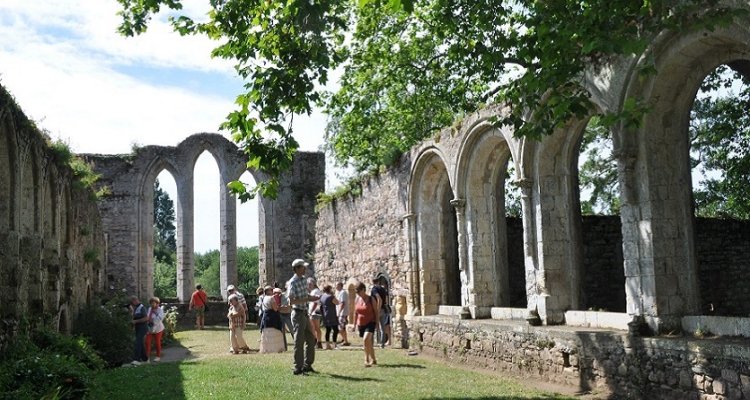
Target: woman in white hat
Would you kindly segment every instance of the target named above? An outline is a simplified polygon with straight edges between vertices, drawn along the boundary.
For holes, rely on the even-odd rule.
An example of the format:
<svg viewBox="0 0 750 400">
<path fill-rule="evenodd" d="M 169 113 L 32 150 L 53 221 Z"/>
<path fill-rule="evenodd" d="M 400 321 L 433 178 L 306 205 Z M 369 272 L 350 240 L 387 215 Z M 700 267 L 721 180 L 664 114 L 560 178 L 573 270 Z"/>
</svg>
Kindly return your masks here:
<svg viewBox="0 0 750 400">
<path fill-rule="evenodd" d="M 279 288 L 275 290 L 270 286 L 264 287 L 264 294 L 262 304 L 261 335 L 260 353 L 279 353 L 285 351 L 284 337 L 282 331 L 282 322 L 279 310 L 281 302 L 280 299 L 281 292 Z"/>
</svg>

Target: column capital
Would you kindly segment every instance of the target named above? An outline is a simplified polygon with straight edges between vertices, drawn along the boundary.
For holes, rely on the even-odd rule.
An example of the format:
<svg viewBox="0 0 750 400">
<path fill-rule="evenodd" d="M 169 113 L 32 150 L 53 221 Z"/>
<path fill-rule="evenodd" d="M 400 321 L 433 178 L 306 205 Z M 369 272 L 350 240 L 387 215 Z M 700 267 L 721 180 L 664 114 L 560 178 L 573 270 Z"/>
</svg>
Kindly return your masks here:
<svg viewBox="0 0 750 400">
<path fill-rule="evenodd" d="M 512 184 L 517 187 L 521 189 L 522 195 L 523 196 L 527 197 L 531 195 L 531 191 L 533 186 L 533 180 L 532 180 L 528 178 L 521 178 L 512 181 Z"/>
<path fill-rule="evenodd" d="M 532 188 L 533 182 L 531 179 L 527 178 L 520 178 L 512 181 L 512 184 L 524 190 L 527 190 Z"/>
<path fill-rule="evenodd" d="M 449 201 L 450 205 L 456 208 L 462 208 L 465 206 L 466 200 L 462 198 L 456 198 Z"/>
</svg>

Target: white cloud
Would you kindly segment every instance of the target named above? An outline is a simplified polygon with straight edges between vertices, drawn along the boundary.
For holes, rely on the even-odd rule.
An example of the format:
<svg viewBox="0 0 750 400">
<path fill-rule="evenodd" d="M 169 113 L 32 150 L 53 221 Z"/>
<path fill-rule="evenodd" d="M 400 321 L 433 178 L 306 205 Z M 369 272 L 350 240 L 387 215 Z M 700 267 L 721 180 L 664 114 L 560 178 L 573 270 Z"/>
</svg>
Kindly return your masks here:
<svg viewBox="0 0 750 400">
<path fill-rule="evenodd" d="M 163 12 L 153 19 L 146 34 L 127 39 L 117 33 L 119 4 L 114 0 L 0 0 L 0 84 L 10 92 L 27 115 L 49 131 L 53 137 L 68 141 L 76 153 L 130 153 L 133 142 L 142 145 L 176 145 L 192 133 L 214 132 L 232 109 L 236 93 L 229 82 L 234 75 L 231 62 L 210 58 L 210 51 L 217 43 L 200 36 L 181 37 L 172 31 Z M 195 204 L 208 211 L 196 213 L 196 250 L 203 251 L 217 247 L 218 239 L 218 191 L 210 168 L 197 164 Z M 324 116 L 318 110 L 311 116 L 295 117 L 295 135 L 303 151 L 317 151 L 323 142 Z M 257 245 L 257 204 L 238 207 L 238 242 L 242 245 Z M 206 0 L 189 0 L 184 3 L 186 13 L 197 19 L 203 18 L 207 5 Z M 153 76 L 144 76 L 145 71 L 173 72 L 186 80 L 180 83 L 160 81 Z M 217 81 L 193 83 L 213 77 Z M 174 199 L 175 190 L 166 189 Z M 224 88 L 207 91 L 211 86 Z"/>
</svg>

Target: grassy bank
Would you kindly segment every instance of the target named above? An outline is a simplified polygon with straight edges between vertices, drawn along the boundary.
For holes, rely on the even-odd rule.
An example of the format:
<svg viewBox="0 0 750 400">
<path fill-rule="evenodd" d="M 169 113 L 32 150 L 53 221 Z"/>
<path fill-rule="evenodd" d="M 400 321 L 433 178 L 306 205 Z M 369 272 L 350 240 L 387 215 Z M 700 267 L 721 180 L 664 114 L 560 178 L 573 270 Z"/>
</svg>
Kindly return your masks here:
<svg viewBox="0 0 750 400">
<path fill-rule="evenodd" d="M 419 356 L 408 356 L 404 350 L 389 349 L 377 351 L 378 365 L 372 368 L 363 368 L 364 357 L 361 348 L 354 347 L 340 350 L 316 352 L 315 373 L 305 376 L 292 376 L 292 353 L 234 355 L 227 353 L 228 335 L 226 328 L 178 332 L 177 339 L 191 354 L 186 360 L 108 370 L 97 375 L 90 397 L 96 399 L 126 400 L 139 399 L 227 399 L 250 398 L 262 399 L 274 397 L 288 399 L 349 399 L 354 398 L 403 399 L 572 399 L 565 396 L 534 390 L 534 384 L 517 382 L 493 374 L 456 368 L 439 361 Z M 258 331 L 252 330 L 245 333 L 251 348 L 257 349 Z"/>
</svg>

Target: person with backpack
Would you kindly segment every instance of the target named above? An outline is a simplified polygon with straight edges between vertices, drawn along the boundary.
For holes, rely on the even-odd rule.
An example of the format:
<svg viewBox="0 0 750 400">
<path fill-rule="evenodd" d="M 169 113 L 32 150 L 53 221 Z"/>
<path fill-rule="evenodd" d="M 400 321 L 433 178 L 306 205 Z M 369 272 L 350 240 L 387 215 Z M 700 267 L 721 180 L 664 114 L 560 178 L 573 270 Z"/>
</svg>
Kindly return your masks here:
<svg viewBox="0 0 750 400">
<path fill-rule="evenodd" d="M 204 329 L 205 313 L 207 310 L 207 301 L 208 303 L 207 294 L 203 290 L 201 284 L 196 285 L 196 289 L 191 296 L 189 304 L 189 311 L 195 310 L 196 314 L 196 323 L 195 327 L 200 330 Z"/>
<path fill-rule="evenodd" d="M 356 318 L 355 323 L 355 330 L 358 330 L 359 336 L 363 338 L 365 355 L 365 367 L 370 367 L 377 364 L 373 343 L 373 337 L 376 326 L 376 307 L 375 300 L 367 292 L 365 283 L 360 282 L 356 288 L 357 299 L 355 305 Z"/>
<path fill-rule="evenodd" d="M 373 278 L 372 282 L 373 284 L 370 295 L 375 299 L 376 307 L 376 312 L 380 347 L 383 348 L 390 345 L 391 327 L 391 310 L 389 294 L 385 284 L 385 279 L 380 273 Z"/>
</svg>

